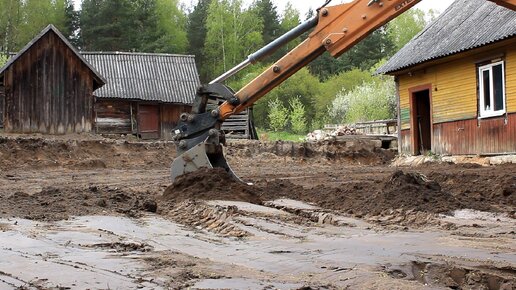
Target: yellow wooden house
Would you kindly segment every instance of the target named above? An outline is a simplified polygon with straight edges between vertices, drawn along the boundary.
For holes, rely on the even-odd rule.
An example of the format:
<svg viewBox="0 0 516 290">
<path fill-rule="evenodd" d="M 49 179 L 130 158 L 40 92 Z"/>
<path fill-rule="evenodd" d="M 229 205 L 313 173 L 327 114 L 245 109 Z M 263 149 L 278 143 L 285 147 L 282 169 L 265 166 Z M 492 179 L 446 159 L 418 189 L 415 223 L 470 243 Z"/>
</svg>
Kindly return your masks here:
<svg viewBox="0 0 516 290">
<path fill-rule="evenodd" d="M 379 69 L 377 73 L 395 75 L 398 93 L 399 150 L 403 153 L 413 155 L 424 154 L 428 152 L 444 155 L 471 155 L 516 154 L 516 12 L 485 0 L 457 0 L 441 15 Z"/>
</svg>

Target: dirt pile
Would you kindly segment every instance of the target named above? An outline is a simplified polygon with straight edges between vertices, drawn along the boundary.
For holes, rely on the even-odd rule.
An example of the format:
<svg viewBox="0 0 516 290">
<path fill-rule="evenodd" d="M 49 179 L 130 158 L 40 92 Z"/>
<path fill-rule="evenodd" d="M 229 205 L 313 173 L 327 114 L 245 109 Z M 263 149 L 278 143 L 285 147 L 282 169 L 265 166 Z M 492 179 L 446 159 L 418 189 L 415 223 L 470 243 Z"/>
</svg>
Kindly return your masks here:
<svg viewBox="0 0 516 290">
<path fill-rule="evenodd" d="M 140 212 L 157 212 L 157 205 L 151 193 L 140 193 L 128 192 L 115 187 L 101 187 L 91 186 L 87 188 L 62 188 L 48 187 L 35 194 L 30 195 L 22 192 L 17 192 L 4 196 L 0 198 L 0 216 L 7 217 L 19 217 L 34 220 L 53 221 L 67 219 L 72 216 L 91 215 L 114 213 L 119 213 L 126 214 L 130 216 L 138 216 Z"/>
<path fill-rule="evenodd" d="M 273 154 L 275 158 L 286 157 L 303 160 L 304 159 L 311 159 L 335 162 L 336 161 L 348 164 L 373 165 L 379 165 L 388 164 L 397 156 L 395 151 L 381 148 L 381 141 L 373 141 L 355 140 L 353 141 L 334 141 L 314 142 L 268 141 L 230 141 L 228 149 L 229 155 L 237 157 L 254 157 L 266 153 Z"/>
<path fill-rule="evenodd" d="M 419 173 L 406 173 L 402 171 L 396 171 L 389 179 L 384 181 L 383 188 L 375 193 L 369 200 L 366 206 L 367 210 L 373 214 L 380 214 L 382 211 L 392 209 L 400 209 L 411 210 L 434 213 L 448 213 L 456 209 L 462 208 L 461 203 L 448 192 L 442 191 L 440 184 L 434 181 L 430 180 L 425 176 Z"/>
<path fill-rule="evenodd" d="M 442 190 L 438 182 L 430 180 L 424 175 L 417 173 L 406 173 L 402 171 L 396 171 L 390 175 L 379 181 L 365 181 L 344 183 L 337 187 L 332 187 L 321 185 L 308 189 L 295 185 L 288 181 L 275 181 L 267 183 L 262 189 L 264 197 L 271 198 L 283 197 L 300 200 L 318 205 L 323 208 L 338 210 L 361 217 L 367 215 L 381 215 L 396 210 L 437 214 L 438 213 L 449 213 L 457 209 L 468 208 L 478 209 L 476 204 L 464 204 L 448 191 Z"/>
<path fill-rule="evenodd" d="M 469 200 L 463 196 L 457 196 L 445 189 L 437 182 L 418 172 L 405 172 L 398 170 L 380 180 L 372 181 L 362 181 L 342 183 L 337 186 L 318 185 L 312 188 L 308 188 L 297 185 L 287 180 L 266 180 L 260 181 L 252 187 L 236 181 L 222 169 L 204 169 L 181 177 L 165 191 L 163 199 L 168 202 L 177 203 L 187 200 L 230 200 L 250 202 L 260 204 L 264 201 L 285 198 L 299 200 L 318 205 L 323 208 L 342 211 L 357 216 L 376 216 L 390 214 L 394 211 L 402 214 L 408 212 L 419 212 L 433 214 L 449 214 L 455 210 L 467 208 L 481 210 L 492 210 L 492 205 L 497 203 L 497 196 L 483 198 L 484 203 Z M 510 187 L 504 186 L 505 195 L 512 196 Z"/>
<path fill-rule="evenodd" d="M 434 180 L 440 183 L 444 190 L 451 192 L 458 199 L 470 208 L 481 210 L 492 210 L 493 206 L 501 210 L 508 208 L 516 209 L 516 177 L 514 173 L 516 169 L 516 164 L 507 164 L 499 166 L 484 168 L 469 168 L 462 166 L 450 166 L 450 170 L 431 170 L 427 175 Z"/>
<path fill-rule="evenodd" d="M 178 177 L 172 185 L 165 190 L 162 200 L 167 202 L 178 203 L 187 200 L 227 200 L 248 202 L 258 204 L 263 203 L 260 197 L 261 193 L 261 189 L 256 187 L 245 184 L 237 181 L 222 168 L 209 169 L 203 168 L 195 172 L 186 174 Z"/>
<path fill-rule="evenodd" d="M 155 170 L 147 175 L 131 170 L 118 171 L 99 169 L 105 176 L 86 176 L 81 172 L 72 170 L 25 173 L 24 169 L 0 174 L 0 217 L 18 217 L 40 220 L 61 220 L 72 216 L 121 213 L 131 216 L 138 216 L 145 212 L 162 212 L 179 207 L 182 202 L 208 200 L 232 200 L 262 204 L 267 201 L 283 198 L 288 198 L 314 204 L 324 209 L 335 210 L 355 216 L 368 218 L 409 217 L 421 214 L 420 220 L 435 214 L 452 212 L 457 209 L 469 209 L 507 213 L 515 217 L 515 204 L 514 193 L 516 188 L 515 165 L 493 167 L 466 168 L 461 166 L 443 165 L 404 169 L 404 173 L 392 168 L 359 166 L 338 168 L 337 164 L 326 165 L 277 163 L 271 161 L 269 167 L 260 167 L 252 163 L 246 175 L 256 183 L 253 187 L 236 181 L 222 169 L 202 170 L 181 177 L 172 185 L 168 187 L 168 171 Z M 42 183 L 44 179 L 55 180 L 55 185 L 48 186 Z M 156 177 L 157 173 L 165 175 Z"/>
<path fill-rule="evenodd" d="M 122 140 L 78 138 L 62 139 L 54 139 L 30 136 L 14 137 L 0 136 L 0 169 L 7 171 L 15 169 L 38 169 L 64 167 L 64 168 L 81 170 L 111 168 L 123 169 L 132 168 L 168 168 L 176 154 L 174 143 L 158 142 L 130 142 Z"/>
<path fill-rule="evenodd" d="M 428 261 L 423 262 L 419 261 L 415 261 L 401 266 L 389 266 L 386 270 L 387 274 L 393 278 L 406 280 L 417 281 L 429 287 L 444 287 L 448 289 L 515 289 L 516 285 L 516 280 L 514 274 L 514 270 L 509 266 L 504 265 L 499 267 L 492 265 L 470 266 L 466 267 L 458 265 L 455 261 L 448 261 L 444 260 L 436 263 Z"/>
</svg>

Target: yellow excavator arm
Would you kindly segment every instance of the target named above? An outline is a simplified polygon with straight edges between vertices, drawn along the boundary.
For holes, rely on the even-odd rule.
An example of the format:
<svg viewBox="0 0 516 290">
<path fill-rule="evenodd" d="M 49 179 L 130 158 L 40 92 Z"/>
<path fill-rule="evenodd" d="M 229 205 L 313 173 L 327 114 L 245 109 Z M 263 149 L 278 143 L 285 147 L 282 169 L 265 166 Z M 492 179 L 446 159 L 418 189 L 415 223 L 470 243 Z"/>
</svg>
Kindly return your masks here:
<svg viewBox="0 0 516 290">
<path fill-rule="evenodd" d="M 327 6 L 332 0 L 328 0 L 324 5 L 317 10 L 317 15 L 287 33 L 250 56 L 243 62 L 214 80 L 210 84 L 202 86 L 198 91 L 190 114 L 182 114 L 179 125 L 174 131 L 174 138 L 178 145 L 178 157 L 174 160 L 171 170 L 172 180 L 185 173 L 194 171 L 202 167 L 222 167 L 237 178 L 234 174 L 224 158 L 222 146 L 225 142 L 224 135 L 220 129 L 222 122 L 232 115 L 240 112 L 251 106 L 262 97 L 326 51 L 337 58 L 375 30 L 384 25 L 421 1 L 422 0 L 356 0 L 349 3 L 332 6 Z M 311 30 L 308 38 L 236 93 L 226 86 L 222 82 L 246 67 L 265 58 L 290 41 Z M 227 100 L 211 111 L 207 110 L 209 99 L 222 98 Z M 489 0 L 515 10 L 516 0 Z"/>
<path fill-rule="evenodd" d="M 334 57 L 338 57 L 372 32 L 404 12 L 422 0 L 402 0 L 394 1 L 372 0 L 357 0 L 350 3 L 318 9 L 317 24 L 307 39 L 234 95 L 241 101 L 239 105 L 235 106 L 226 101 L 220 108 L 220 118 L 224 120 L 231 115 L 240 112 L 254 103 L 293 74 L 327 51 Z"/>
<path fill-rule="evenodd" d="M 516 0 L 488 0 L 495 3 L 501 6 L 503 6 L 512 10 L 516 10 Z"/>
</svg>

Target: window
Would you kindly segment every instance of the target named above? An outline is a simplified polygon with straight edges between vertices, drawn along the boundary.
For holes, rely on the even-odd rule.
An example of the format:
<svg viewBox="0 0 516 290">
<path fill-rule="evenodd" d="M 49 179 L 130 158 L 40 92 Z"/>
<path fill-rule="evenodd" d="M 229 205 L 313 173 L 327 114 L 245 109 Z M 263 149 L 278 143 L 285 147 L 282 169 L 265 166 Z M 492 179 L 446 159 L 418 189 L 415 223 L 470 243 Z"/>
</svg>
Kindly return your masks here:
<svg viewBox="0 0 516 290">
<path fill-rule="evenodd" d="M 504 62 L 500 61 L 479 67 L 479 78 L 480 118 L 494 117 L 503 115 L 506 111 L 505 107 L 506 102 L 505 89 Z"/>
</svg>

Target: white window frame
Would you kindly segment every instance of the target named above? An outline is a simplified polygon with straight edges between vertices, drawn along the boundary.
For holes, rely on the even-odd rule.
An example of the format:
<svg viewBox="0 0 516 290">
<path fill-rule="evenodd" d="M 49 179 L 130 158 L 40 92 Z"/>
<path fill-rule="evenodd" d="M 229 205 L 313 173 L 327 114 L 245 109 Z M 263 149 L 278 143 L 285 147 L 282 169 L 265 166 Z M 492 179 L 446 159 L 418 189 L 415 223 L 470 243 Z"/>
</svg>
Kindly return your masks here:
<svg viewBox="0 0 516 290">
<path fill-rule="evenodd" d="M 497 62 L 481 66 L 478 68 L 479 88 L 479 106 L 480 104 L 479 117 L 480 119 L 485 118 L 496 117 L 504 115 L 506 112 L 506 94 L 505 71 L 505 63 L 503 60 Z M 502 65 L 502 88 L 503 106 L 503 110 L 494 111 L 493 109 L 487 110 L 485 109 L 484 86 L 484 81 L 483 74 L 485 71 L 489 71 L 490 77 L 490 92 L 491 98 L 490 102 L 493 106 L 494 101 L 493 66 Z"/>
</svg>

